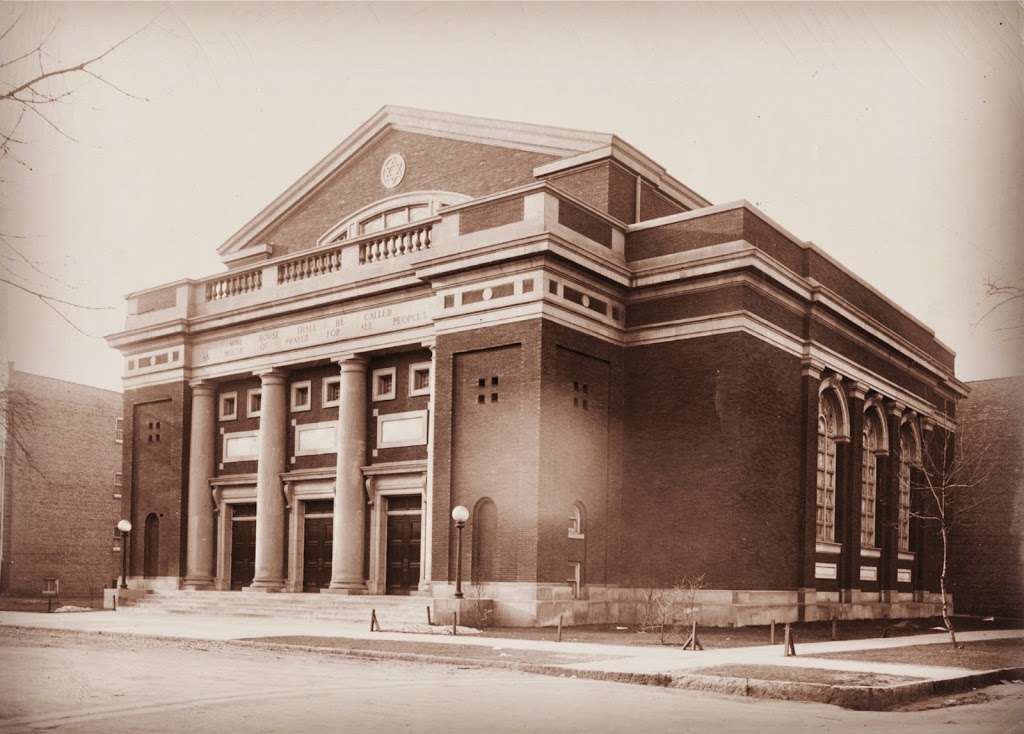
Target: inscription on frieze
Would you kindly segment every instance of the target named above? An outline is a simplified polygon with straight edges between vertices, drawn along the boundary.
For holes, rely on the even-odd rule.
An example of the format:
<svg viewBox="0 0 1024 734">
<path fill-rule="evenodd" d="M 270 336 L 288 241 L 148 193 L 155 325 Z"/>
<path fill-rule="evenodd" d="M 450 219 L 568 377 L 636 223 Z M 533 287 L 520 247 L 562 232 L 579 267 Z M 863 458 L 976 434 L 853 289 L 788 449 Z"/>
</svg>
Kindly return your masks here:
<svg viewBox="0 0 1024 734">
<path fill-rule="evenodd" d="M 217 340 L 195 344 L 192 365 L 200 366 L 329 343 L 380 333 L 387 333 L 430 323 L 433 315 L 433 299 L 425 298 L 393 305 L 364 310 Z"/>
</svg>

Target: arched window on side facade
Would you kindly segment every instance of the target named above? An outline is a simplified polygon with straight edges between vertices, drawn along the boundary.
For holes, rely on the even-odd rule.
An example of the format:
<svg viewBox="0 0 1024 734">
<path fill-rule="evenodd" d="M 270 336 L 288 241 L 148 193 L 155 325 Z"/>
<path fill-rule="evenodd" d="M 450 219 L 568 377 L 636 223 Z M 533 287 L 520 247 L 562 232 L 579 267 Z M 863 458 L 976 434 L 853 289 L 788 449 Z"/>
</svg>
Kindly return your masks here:
<svg viewBox="0 0 1024 734">
<path fill-rule="evenodd" d="M 580 539 L 584 538 L 586 534 L 586 514 L 585 509 L 581 502 L 576 502 L 572 507 L 569 515 L 568 534 L 568 538 Z"/>
<path fill-rule="evenodd" d="M 818 541 L 835 542 L 836 480 L 836 470 L 837 440 L 840 434 L 842 416 L 835 389 L 822 390 L 819 399 L 819 409 L 817 425 L 816 536 Z"/>
<path fill-rule="evenodd" d="M 864 421 L 862 457 L 861 518 L 861 546 L 867 548 L 876 548 L 877 536 L 878 456 L 883 454 L 888 450 L 884 416 L 877 406 L 869 405 L 865 411 Z"/>
<path fill-rule="evenodd" d="M 912 479 L 911 474 L 912 467 L 921 464 L 920 444 L 914 423 L 909 419 L 905 419 L 900 432 L 900 463 L 898 477 L 898 550 L 910 552 L 910 527 Z"/>
</svg>

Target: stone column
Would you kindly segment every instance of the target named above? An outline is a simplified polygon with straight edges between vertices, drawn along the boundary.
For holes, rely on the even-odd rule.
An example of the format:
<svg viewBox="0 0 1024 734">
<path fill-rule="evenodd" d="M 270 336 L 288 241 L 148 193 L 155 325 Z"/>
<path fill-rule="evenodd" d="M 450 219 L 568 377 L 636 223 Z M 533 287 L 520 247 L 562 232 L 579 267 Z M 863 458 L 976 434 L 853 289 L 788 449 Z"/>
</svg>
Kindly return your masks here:
<svg viewBox="0 0 1024 734">
<path fill-rule="evenodd" d="M 885 486 L 879 489 L 879 511 L 881 515 L 879 525 L 881 536 L 877 542 L 882 552 L 879 567 L 879 579 L 880 597 L 883 602 L 896 600 L 899 535 L 899 475 L 902 458 L 901 435 L 901 421 L 905 406 L 895 402 L 889 402 L 886 406 L 886 416 L 889 441 L 889 452 L 885 475 Z"/>
<path fill-rule="evenodd" d="M 844 516 L 842 541 L 843 545 L 839 577 L 842 601 L 853 601 L 853 590 L 859 588 L 861 517 L 861 502 L 863 486 L 863 453 L 864 409 L 867 387 L 860 383 L 853 382 L 846 386 L 848 407 L 850 420 L 850 440 L 848 444 L 846 480 L 844 503 Z"/>
<path fill-rule="evenodd" d="M 294 486 L 286 483 L 284 489 L 286 507 L 288 516 L 287 580 L 285 586 L 287 592 L 303 592 L 303 560 L 305 503 L 296 499 Z"/>
<path fill-rule="evenodd" d="M 802 367 L 801 388 L 802 395 L 801 466 L 802 494 L 802 559 L 800 573 L 803 600 L 810 601 L 816 588 L 815 570 L 816 548 L 816 511 L 817 453 L 817 422 L 819 406 L 819 390 L 823 365 L 815 360 L 805 360 Z M 803 620 L 804 609 L 801 605 L 800 613 Z"/>
<path fill-rule="evenodd" d="M 192 384 L 192 397 L 188 489 L 187 550 L 186 577 L 183 584 L 186 589 L 201 589 L 211 587 L 213 582 L 214 511 L 209 481 L 214 474 L 215 422 L 215 390 L 212 385 L 205 383 Z"/>
<path fill-rule="evenodd" d="M 434 434 L 434 408 L 435 404 L 437 364 L 436 353 L 436 343 L 427 343 L 431 353 L 430 392 L 428 402 L 428 423 L 427 466 L 422 497 L 421 534 L 421 555 L 420 576 L 418 590 L 423 593 L 429 593 L 431 584 L 433 508 L 433 470 L 435 445 Z"/>
<path fill-rule="evenodd" d="M 284 583 L 284 525 L 285 511 L 281 477 L 286 465 L 287 382 L 285 374 L 276 370 L 261 371 L 261 414 L 259 420 L 258 451 L 255 574 L 252 584 L 245 590 L 256 591 L 280 591 Z"/>
<path fill-rule="evenodd" d="M 363 576 L 364 552 L 364 524 L 366 499 L 361 468 L 366 461 L 367 425 L 367 387 L 366 383 L 367 361 L 357 355 L 337 359 L 341 370 L 340 397 L 337 431 L 337 467 L 333 517 L 332 577 L 328 592 L 350 594 L 366 593 L 366 586 Z"/>
</svg>

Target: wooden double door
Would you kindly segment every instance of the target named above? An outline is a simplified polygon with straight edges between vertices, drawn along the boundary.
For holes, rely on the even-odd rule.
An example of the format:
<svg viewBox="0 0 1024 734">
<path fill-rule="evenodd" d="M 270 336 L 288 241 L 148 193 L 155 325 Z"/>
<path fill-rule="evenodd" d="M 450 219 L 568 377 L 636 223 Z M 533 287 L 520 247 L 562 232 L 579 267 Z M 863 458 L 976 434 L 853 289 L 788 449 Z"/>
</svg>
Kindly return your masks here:
<svg viewBox="0 0 1024 734">
<path fill-rule="evenodd" d="M 386 594 L 407 595 L 418 586 L 420 575 L 421 528 L 422 524 L 421 514 L 388 514 L 387 521 L 387 559 Z"/>
<path fill-rule="evenodd" d="M 231 578 L 230 589 L 239 590 L 251 584 L 254 578 L 255 568 L 256 526 L 253 507 L 253 517 L 236 518 L 232 521 L 231 534 Z"/>
<path fill-rule="evenodd" d="M 305 517 L 304 526 L 303 559 L 303 591 L 310 592 L 316 592 L 329 586 L 332 572 L 333 532 L 333 517 L 329 516 Z"/>
</svg>

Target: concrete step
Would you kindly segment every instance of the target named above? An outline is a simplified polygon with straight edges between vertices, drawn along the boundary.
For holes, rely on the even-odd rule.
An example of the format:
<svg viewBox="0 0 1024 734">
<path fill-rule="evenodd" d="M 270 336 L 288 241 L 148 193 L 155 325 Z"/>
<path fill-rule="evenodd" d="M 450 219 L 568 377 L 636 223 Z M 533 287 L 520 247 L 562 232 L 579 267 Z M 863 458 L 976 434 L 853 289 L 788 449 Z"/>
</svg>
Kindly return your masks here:
<svg viewBox="0 0 1024 734">
<path fill-rule="evenodd" d="M 131 611 L 220 616 L 277 617 L 312 620 L 368 623 L 372 609 L 376 611 L 379 618 L 393 624 L 422 624 L 426 622 L 426 608 L 431 603 L 428 597 L 370 596 L 345 596 L 326 594 L 261 594 L 235 592 L 156 591 L 124 605 L 125 611 Z"/>
</svg>

